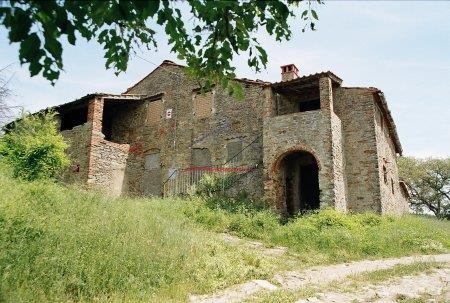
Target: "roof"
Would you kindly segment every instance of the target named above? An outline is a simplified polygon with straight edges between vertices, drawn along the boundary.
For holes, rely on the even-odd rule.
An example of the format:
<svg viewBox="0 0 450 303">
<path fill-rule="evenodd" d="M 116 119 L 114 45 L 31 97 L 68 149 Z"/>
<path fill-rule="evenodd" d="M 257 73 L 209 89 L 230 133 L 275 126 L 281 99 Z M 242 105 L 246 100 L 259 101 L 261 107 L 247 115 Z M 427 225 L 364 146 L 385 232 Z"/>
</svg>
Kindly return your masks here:
<svg viewBox="0 0 450 303">
<path fill-rule="evenodd" d="M 164 67 L 165 66 L 174 66 L 182 68 L 187 68 L 187 66 L 175 63 L 172 61 L 168 60 L 164 60 L 164 61 L 148 74 L 147 75 L 125 91 L 124 94 L 126 94 L 131 90 L 142 82 L 155 72 L 157 70 Z M 234 78 L 235 81 L 251 84 L 262 85 L 268 85 L 271 83 L 257 79 L 255 80 L 245 78 Z"/>
<path fill-rule="evenodd" d="M 383 92 L 377 88 L 373 87 L 344 87 L 344 89 L 361 89 L 372 93 L 375 97 L 374 99 L 381 111 L 383 115 L 386 119 L 388 130 L 393 142 L 395 148 L 395 152 L 401 155 L 403 151 L 397 131 L 396 126 L 386 100 Z"/>
<path fill-rule="evenodd" d="M 104 99 L 125 100 L 139 100 L 145 97 L 145 95 L 131 94 L 119 94 L 97 93 L 91 93 L 77 99 L 73 101 L 69 102 L 56 106 L 50 107 L 43 110 L 47 111 L 49 110 L 53 110 L 57 111 L 84 105 L 85 104 L 90 100 L 97 97 L 100 97 Z"/>
<path fill-rule="evenodd" d="M 336 84 L 340 86 L 343 80 L 330 71 L 326 71 L 324 72 L 316 73 L 296 78 L 288 81 L 284 81 L 276 82 L 271 84 L 274 89 L 279 89 L 287 87 L 292 87 L 317 80 L 323 77 L 328 77 Z"/>
<path fill-rule="evenodd" d="M 96 97 L 101 97 L 106 99 L 125 100 L 143 100 L 147 95 L 137 94 L 129 94 L 128 92 L 147 78 L 157 70 L 166 66 L 174 66 L 182 68 L 186 68 L 186 65 L 181 65 L 169 60 L 165 60 L 146 76 L 121 94 L 95 93 L 88 94 L 82 97 L 70 102 L 56 106 L 51 107 L 41 110 L 40 112 L 51 110 L 55 110 L 55 111 L 73 108 L 78 106 L 82 106 L 89 100 Z M 254 80 L 245 78 L 235 78 L 234 80 L 239 82 L 257 85 L 271 86 L 275 91 L 281 91 L 284 89 L 289 89 L 308 86 L 317 80 L 323 77 L 329 77 L 335 85 L 340 86 L 343 80 L 330 71 L 326 71 L 324 72 L 316 73 L 300 77 L 287 81 L 283 81 L 272 83 L 264 81 L 258 79 Z M 390 135 L 392 136 L 396 152 L 402 155 L 402 149 L 394 121 L 382 91 L 373 87 L 367 88 L 359 88 L 369 91 L 375 95 L 375 100 L 379 106 L 386 118 Z"/>
</svg>

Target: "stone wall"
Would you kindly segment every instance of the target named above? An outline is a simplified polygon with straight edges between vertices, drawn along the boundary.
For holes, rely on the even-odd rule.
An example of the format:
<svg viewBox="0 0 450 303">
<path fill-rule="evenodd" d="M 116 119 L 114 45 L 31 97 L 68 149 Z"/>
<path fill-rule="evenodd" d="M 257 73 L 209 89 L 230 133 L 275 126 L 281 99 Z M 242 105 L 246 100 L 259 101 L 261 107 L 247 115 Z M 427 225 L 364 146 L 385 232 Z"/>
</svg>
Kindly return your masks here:
<svg viewBox="0 0 450 303">
<path fill-rule="evenodd" d="M 331 129 L 330 133 L 331 139 L 331 156 L 332 154 L 333 175 L 334 207 L 339 210 L 345 212 L 347 211 L 347 191 L 345 173 L 344 153 L 342 143 L 342 126 L 341 121 L 335 113 L 331 112 L 330 118 L 331 124 Z"/>
<path fill-rule="evenodd" d="M 366 211 L 381 212 L 380 202 L 379 177 L 375 132 L 374 118 L 374 103 L 372 93 L 364 89 L 354 88 L 336 88 L 334 91 L 334 110 L 341 119 L 343 132 L 343 141 L 347 190 L 347 203 L 349 211 L 360 212 Z"/>
<path fill-rule="evenodd" d="M 395 150 L 394 144 L 388 130 L 386 119 L 377 104 L 375 107 L 375 130 L 377 146 L 377 153 L 379 172 L 380 193 L 381 203 L 381 209 L 382 213 L 389 213 L 400 214 L 406 212 L 408 209 L 408 203 L 400 187 L 398 169 L 396 161 L 397 157 Z"/>
<path fill-rule="evenodd" d="M 124 191 L 126 191 L 126 184 L 124 189 L 125 173 L 127 165 L 129 145 L 116 143 L 105 140 L 100 137 L 94 137 L 91 145 L 90 160 L 91 165 L 89 173 L 88 183 L 93 184 L 97 187 L 104 189 L 108 194 L 115 195 L 120 195 Z"/>
<path fill-rule="evenodd" d="M 115 194 L 161 195 L 164 183 L 170 178 L 177 178 L 178 173 L 193 166 L 232 167 L 248 169 L 230 191 L 237 195 L 245 191 L 251 199 L 259 199 L 264 197 L 281 211 L 285 211 L 281 161 L 289 152 L 304 151 L 311 153 L 318 163 L 321 207 L 332 206 L 342 211 L 397 213 L 405 211 L 406 202 L 399 186 L 395 150 L 380 110 L 376 107 L 373 90 L 362 88 L 343 88 L 326 76 L 313 80 L 301 94 L 295 95 L 287 89 L 288 95 L 279 95 L 266 83 L 239 80 L 244 87 L 245 97 L 244 101 L 237 101 L 219 87 L 200 95 L 197 83 L 186 76 L 184 68 L 172 63 L 164 63 L 129 90 L 126 94 L 140 94 L 148 96 L 142 100 L 122 100 L 100 95 L 89 101 L 87 123 L 62 133 L 71 146 L 68 151 L 73 162 L 70 170 L 63 176 L 68 182 L 87 182 Z M 300 112 L 298 105 L 299 100 L 307 101 L 320 99 L 320 109 Z M 106 140 L 104 133 L 109 122 L 110 128 Z"/>
<path fill-rule="evenodd" d="M 319 81 L 320 107 L 322 112 L 327 115 L 328 123 L 323 126 L 327 128 L 329 139 L 326 141 L 329 145 L 329 149 L 328 153 L 330 157 L 331 165 L 330 172 L 332 180 L 332 188 L 333 192 L 330 198 L 333 202 L 332 205 L 337 209 L 343 211 L 347 211 L 346 181 L 344 175 L 345 174 L 344 167 L 345 167 L 343 155 L 342 136 L 342 124 L 340 118 L 336 114 L 334 108 L 334 102 L 333 93 L 334 89 L 331 79 L 328 77 L 321 77 Z"/>
<path fill-rule="evenodd" d="M 330 114 L 324 111 L 318 110 L 272 117 L 264 119 L 264 138 L 264 187 L 266 199 L 272 203 L 276 202 L 278 210 L 285 211 L 284 185 L 281 178 L 280 163 L 284 156 L 296 151 L 305 151 L 310 153 L 315 157 L 319 167 L 319 186 L 321 193 L 321 207 L 332 206 L 334 203 L 334 186 L 333 165 L 331 153 L 331 141 Z"/>
<path fill-rule="evenodd" d="M 145 123 L 145 115 L 142 115 L 142 102 L 138 101 L 127 102 L 129 103 L 119 104 L 112 104 L 111 117 L 111 141 L 124 144 L 137 141 L 138 131 L 141 126 Z"/>
<path fill-rule="evenodd" d="M 200 161 L 194 158 L 193 149 L 206 149 L 211 157 L 211 165 L 215 167 L 231 166 L 246 167 L 256 167 L 257 172 L 250 173 L 245 182 L 250 185 L 244 188 L 252 199 L 262 198 L 262 120 L 264 99 L 266 95 L 261 84 L 242 83 L 245 91 L 245 100 L 237 101 L 225 92 L 218 88 L 199 96 L 197 83 L 189 79 L 185 74 L 184 68 L 171 64 L 163 64 L 127 92 L 133 94 L 145 94 L 150 97 L 154 95 L 162 94 L 163 116 L 157 123 L 144 123 L 136 126 L 136 140 L 129 141 L 133 155 L 128 160 L 128 166 L 133 165 L 134 169 L 128 169 L 125 175 L 128 183 L 141 179 L 143 168 L 143 157 L 155 150 L 160 150 L 161 168 L 161 183 L 165 182 L 170 176 L 177 176 L 177 170 L 193 166 Z M 230 142 L 241 142 L 244 150 L 239 156 L 239 161 L 228 163 L 229 158 L 227 146 Z M 167 119 L 165 114 L 167 110 L 171 110 L 172 114 L 171 118 Z M 201 106 L 196 109 L 196 104 Z"/>
<path fill-rule="evenodd" d="M 69 158 L 71 162 L 69 167 L 64 171 L 62 178 L 66 183 L 85 183 L 88 175 L 89 159 L 89 151 L 91 136 L 91 123 L 87 122 L 87 123 L 77 126 L 70 130 L 61 131 L 61 133 L 65 141 L 69 145 L 67 152 Z"/>
</svg>

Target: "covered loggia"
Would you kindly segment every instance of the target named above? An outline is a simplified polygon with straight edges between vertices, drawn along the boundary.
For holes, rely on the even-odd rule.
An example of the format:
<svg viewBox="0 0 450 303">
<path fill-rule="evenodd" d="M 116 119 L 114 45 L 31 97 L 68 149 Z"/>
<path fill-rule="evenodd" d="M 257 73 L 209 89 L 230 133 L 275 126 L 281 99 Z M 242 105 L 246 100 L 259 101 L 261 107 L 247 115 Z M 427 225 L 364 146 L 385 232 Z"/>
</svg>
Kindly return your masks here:
<svg viewBox="0 0 450 303">
<path fill-rule="evenodd" d="M 320 206 L 319 171 L 319 167 L 315 158 L 311 153 L 304 151 L 295 151 L 283 157 L 280 164 L 282 183 L 284 190 L 284 195 L 286 211 L 288 215 L 292 216 L 298 213 L 303 213 L 310 210 L 318 209 Z"/>
</svg>

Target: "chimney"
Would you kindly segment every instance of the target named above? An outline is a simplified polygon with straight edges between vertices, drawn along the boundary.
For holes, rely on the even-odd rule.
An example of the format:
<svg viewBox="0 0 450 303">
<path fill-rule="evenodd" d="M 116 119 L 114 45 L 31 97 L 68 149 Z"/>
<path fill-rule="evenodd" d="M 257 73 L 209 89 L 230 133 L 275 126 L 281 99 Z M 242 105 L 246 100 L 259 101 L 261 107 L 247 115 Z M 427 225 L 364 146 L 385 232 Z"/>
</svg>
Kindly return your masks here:
<svg viewBox="0 0 450 303">
<path fill-rule="evenodd" d="M 282 66 L 281 67 L 282 72 L 281 70 L 282 81 L 289 81 L 298 78 L 298 74 L 299 70 L 297 68 L 294 64 L 290 64 Z"/>
</svg>

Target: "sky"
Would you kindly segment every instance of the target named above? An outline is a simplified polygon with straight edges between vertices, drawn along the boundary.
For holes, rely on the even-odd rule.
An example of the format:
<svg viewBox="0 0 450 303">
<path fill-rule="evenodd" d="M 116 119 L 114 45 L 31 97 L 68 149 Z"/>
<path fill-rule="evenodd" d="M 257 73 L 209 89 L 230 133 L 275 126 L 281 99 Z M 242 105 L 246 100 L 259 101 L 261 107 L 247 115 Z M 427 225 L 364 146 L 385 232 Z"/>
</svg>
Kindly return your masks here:
<svg viewBox="0 0 450 303">
<path fill-rule="evenodd" d="M 330 70 L 343 79 L 343 86 L 370 86 L 380 88 L 384 93 L 396 124 L 405 155 L 420 157 L 445 157 L 450 155 L 450 2 L 415 1 L 411 2 L 401 1 L 327 1 L 316 8 L 319 16 L 316 31 L 301 33 L 302 23 L 298 20 L 292 20 L 293 37 L 289 42 L 277 42 L 268 34 L 258 33 L 259 41 L 269 54 L 267 69 L 257 75 L 246 66 L 246 56 L 242 55 L 234 60 L 238 76 L 275 82 L 281 80 L 280 66 L 293 63 L 299 68 L 301 75 Z M 163 33 L 158 33 L 160 45 L 157 51 L 144 51 L 139 55 L 146 60 L 136 57 L 131 59 L 127 72 L 115 77 L 113 70 L 105 70 L 102 48 L 94 42 L 82 42 L 74 46 L 64 43 L 64 71 L 54 87 L 40 76 L 29 78 L 28 66 L 21 66 L 18 62 L 18 45 L 9 43 L 6 31 L 0 28 L 0 67 L 12 64 L 10 71 L 13 75 L 13 104 L 22 106 L 31 111 L 72 101 L 86 94 L 96 92 L 121 93 L 144 77 L 166 58 L 181 64 L 170 51 Z"/>
</svg>

